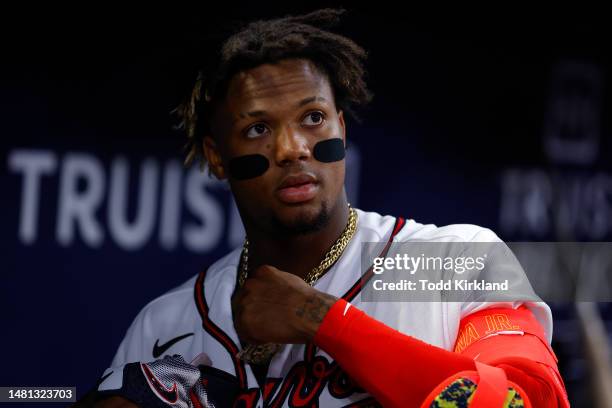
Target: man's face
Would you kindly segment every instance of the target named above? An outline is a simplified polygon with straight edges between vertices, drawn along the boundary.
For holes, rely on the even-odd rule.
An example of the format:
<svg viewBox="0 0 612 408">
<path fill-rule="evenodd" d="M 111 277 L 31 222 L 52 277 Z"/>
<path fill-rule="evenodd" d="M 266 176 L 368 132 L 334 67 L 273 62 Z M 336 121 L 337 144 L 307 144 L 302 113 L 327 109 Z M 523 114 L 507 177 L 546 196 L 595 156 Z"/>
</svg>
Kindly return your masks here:
<svg viewBox="0 0 612 408">
<path fill-rule="evenodd" d="M 342 112 L 336 110 L 333 92 L 327 77 L 309 61 L 301 59 L 288 59 L 275 64 L 265 64 L 237 74 L 230 81 L 226 98 L 220 103 L 212 122 L 212 137 L 205 138 L 205 152 L 211 169 L 218 178 L 228 178 L 238 206 L 250 222 L 266 230 L 277 229 L 302 233 L 319 229 L 325 224 L 330 212 L 338 206 L 343 188 L 345 172 L 345 160 L 328 163 L 320 162 L 313 157 L 313 149 L 316 143 L 326 139 L 339 138 L 345 141 L 345 126 Z M 269 162 L 269 168 L 262 175 L 244 180 L 237 180 L 228 176 L 229 163 L 234 158 L 255 154 L 265 156 Z"/>
</svg>

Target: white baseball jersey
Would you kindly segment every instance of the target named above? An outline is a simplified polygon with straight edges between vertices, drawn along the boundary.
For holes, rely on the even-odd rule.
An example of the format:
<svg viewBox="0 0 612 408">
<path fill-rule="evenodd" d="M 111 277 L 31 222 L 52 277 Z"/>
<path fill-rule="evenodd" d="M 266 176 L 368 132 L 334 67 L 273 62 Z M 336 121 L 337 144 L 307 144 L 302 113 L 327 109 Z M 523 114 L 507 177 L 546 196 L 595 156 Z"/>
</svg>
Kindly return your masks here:
<svg viewBox="0 0 612 408">
<path fill-rule="evenodd" d="M 230 298 L 237 285 L 237 274 L 241 248 L 237 248 L 216 262 L 205 271 L 146 305 L 131 324 L 112 362 L 112 366 L 105 373 L 114 372 L 101 384 L 100 389 L 116 388 L 121 381 L 120 370 L 112 369 L 134 361 L 148 362 L 166 355 L 180 354 L 187 362 L 204 352 L 209 356 L 213 367 L 226 373 L 238 383 L 246 406 L 267 406 L 290 407 L 294 406 L 351 407 L 365 406 L 373 401 L 363 389 L 347 386 L 346 375 L 330 356 L 315 346 L 285 344 L 270 362 L 264 387 L 260 387 L 250 366 L 237 359 L 234 354 L 242 347 L 233 325 Z M 372 317 L 401 332 L 447 350 L 452 350 L 458 334 L 460 320 L 468 314 L 489 307 L 519 307 L 520 302 L 463 303 L 459 302 L 361 302 L 359 283 L 363 274 L 360 253 L 363 242 L 408 242 L 412 241 L 453 242 L 501 242 L 491 230 L 473 225 L 461 224 L 439 227 L 356 209 L 359 220 L 355 234 L 342 255 L 329 271 L 314 284 L 316 289 L 338 297 L 343 297 Z M 540 302 L 527 304 L 543 328 L 549 343 L 552 335 L 552 315 L 547 305 Z M 324 376 L 313 376 L 313 370 L 325 370 Z"/>
</svg>

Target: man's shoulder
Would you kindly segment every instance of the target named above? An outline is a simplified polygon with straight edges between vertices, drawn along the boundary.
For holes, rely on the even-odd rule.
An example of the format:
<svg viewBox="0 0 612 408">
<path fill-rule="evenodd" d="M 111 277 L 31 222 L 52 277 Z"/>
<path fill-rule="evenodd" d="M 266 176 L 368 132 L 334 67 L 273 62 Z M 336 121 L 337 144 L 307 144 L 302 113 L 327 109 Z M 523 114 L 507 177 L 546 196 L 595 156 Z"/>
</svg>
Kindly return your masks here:
<svg viewBox="0 0 612 408">
<path fill-rule="evenodd" d="M 215 277 L 223 276 L 223 273 L 229 269 L 237 267 L 238 257 L 241 250 L 238 248 L 230 252 L 199 273 L 194 275 L 186 281 L 178 286 L 173 288 L 152 300 L 143 307 L 136 319 L 155 316 L 156 319 L 167 317 L 173 320 L 173 316 L 184 314 L 186 308 L 194 306 L 194 293 L 196 282 L 203 271 L 206 275 L 206 281 L 214 285 Z"/>
<path fill-rule="evenodd" d="M 155 358 L 157 343 L 172 339 L 190 337 L 194 332 L 194 328 L 199 327 L 201 320 L 200 312 L 196 304 L 195 295 L 199 277 L 205 277 L 207 285 L 206 292 L 210 294 L 210 290 L 217 290 L 214 285 L 219 285 L 220 280 L 226 283 L 228 279 L 235 279 L 224 273 L 235 263 L 240 251 L 239 249 L 229 253 L 214 263 L 204 271 L 193 276 L 186 281 L 148 302 L 139 312 L 132 322 L 113 360 L 112 366 L 117 366 L 133 361 L 147 361 L 152 358 L 150 352 L 153 347 L 153 358 Z M 173 347 L 174 351 L 191 347 L 194 337 L 189 340 L 181 341 L 179 349 Z M 213 275 L 220 279 L 210 279 Z"/>
<path fill-rule="evenodd" d="M 398 234 L 395 240 L 400 242 L 413 240 L 424 241 L 439 241 L 472 242 L 497 242 L 501 240 L 491 229 L 473 224 L 451 224 L 442 226 L 438 226 L 434 224 L 423 224 L 411 219 L 406 222 L 406 228 L 403 229 L 403 234 Z"/>
<path fill-rule="evenodd" d="M 157 328 L 165 326 L 165 322 L 171 322 L 176 321 L 176 316 L 185 316 L 185 310 L 190 307 L 193 302 L 193 292 L 195 283 L 198 275 L 195 275 L 180 285 L 166 292 L 150 301 L 143 307 L 140 310 L 131 326 L 142 326 L 147 327 L 151 332 L 151 328 Z"/>
<path fill-rule="evenodd" d="M 452 224 L 441 226 L 434 224 L 426 224 L 418 222 L 414 219 L 409 218 L 404 220 L 397 234 L 394 238 L 394 242 L 415 241 L 445 241 L 468 242 L 499 242 L 501 240 L 491 229 L 477 225 L 471 224 Z M 389 231 L 396 225 L 396 221 L 399 217 L 388 215 L 382 215 L 376 212 L 359 210 L 360 227 L 378 232 L 382 239 L 383 234 L 389 236 Z"/>
</svg>

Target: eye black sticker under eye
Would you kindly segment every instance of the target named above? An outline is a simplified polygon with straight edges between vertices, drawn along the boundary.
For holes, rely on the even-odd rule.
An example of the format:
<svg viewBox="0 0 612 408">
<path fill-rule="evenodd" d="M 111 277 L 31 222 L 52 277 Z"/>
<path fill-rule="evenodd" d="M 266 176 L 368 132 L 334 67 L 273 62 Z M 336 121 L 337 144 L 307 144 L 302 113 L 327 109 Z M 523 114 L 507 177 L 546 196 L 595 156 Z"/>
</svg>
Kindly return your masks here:
<svg viewBox="0 0 612 408">
<path fill-rule="evenodd" d="M 262 175 L 269 169 L 269 161 L 265 156 L 258 154 L 241 156 L 230 159 L 229 164 L 229 170 L 230 176 L 237 180 L 245 180 L 257 177 Z"/>
<path fill-rule="evenodd" d="M 318 142 L 314 147 L 313 154 L 316 160 L 327 163 L 339 161 L 345 158 L 345 149 L 343 141 L 341 138 L 333 138 Z"/>
</svg>

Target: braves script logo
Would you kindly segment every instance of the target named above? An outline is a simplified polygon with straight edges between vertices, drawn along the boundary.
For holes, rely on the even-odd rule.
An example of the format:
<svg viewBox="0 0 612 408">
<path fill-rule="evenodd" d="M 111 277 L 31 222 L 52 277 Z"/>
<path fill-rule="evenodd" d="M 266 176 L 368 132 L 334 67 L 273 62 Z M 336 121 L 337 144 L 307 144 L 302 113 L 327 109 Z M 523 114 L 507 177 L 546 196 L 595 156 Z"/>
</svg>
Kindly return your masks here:
<svg viewBox="0 0 612 408">
<path fill-rule="evenodd" d="M 172 387 L 168 389 L 158 380 L 150 369 L 147 364 L 141 363 L 141 367 L 144 374 L 151 388 L 156 394 L 161 399 L 171 404 L 177 402 L 178 398 L 177 384 L 173 383 Z"/>
<path fill-rule="evenodd" d="M 365 391 L 356 384 L 350 378 L 338 365 L 335 361 L 329 362 L 324 356 L 317 356 L 309 363 L 302 361 L 296 363 L 284 378 L 268 378 L 263 390 L 263 399 L 270 408 L 281 407 L 286 400 L 290 407 L 315 407 L 319 405 L 319 397 L 326 387 L 331 396 L 340 399 L 344 399 L 355 393 L 365 393 Z M 238 397 L 236 406 L 254 407 L 257 401 L 257 397 L 251 388 L 250 390 L 244 392 Z M 374 399 L 368 398 L 367 403 L 372 404 Z"/>
</svg>

